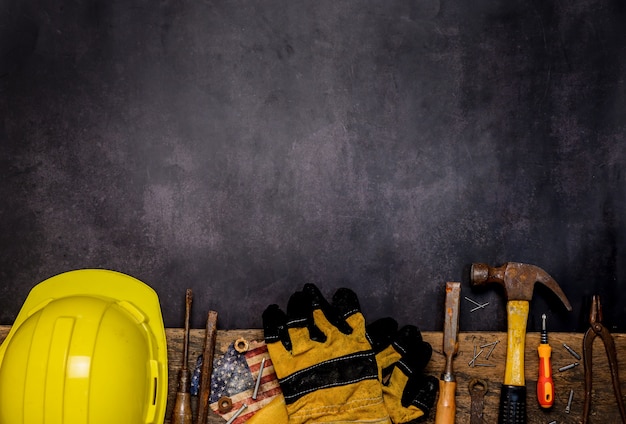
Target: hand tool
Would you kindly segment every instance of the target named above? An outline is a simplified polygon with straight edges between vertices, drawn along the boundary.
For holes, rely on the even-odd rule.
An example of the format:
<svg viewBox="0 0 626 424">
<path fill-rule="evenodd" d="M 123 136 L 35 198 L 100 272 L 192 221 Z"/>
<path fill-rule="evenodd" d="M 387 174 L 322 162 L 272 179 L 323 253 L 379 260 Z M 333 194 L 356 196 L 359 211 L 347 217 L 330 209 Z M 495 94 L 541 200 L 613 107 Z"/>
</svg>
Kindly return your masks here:
<svg viewBox="0 0 626 424">
<path fill-rule="evenodd" d="M 537 382 L 537 398 L 539 403 L 542 408 L 549 408 L 553 406 L 554 400 L 554 383 L 552 375 L 551 354 L 551 347 L 548 343 L 548 339 L 546 323 L 546 314 L 542 314 L 542 323 L 540 340 L 540 344 L 538 348 L 539 362 L 539 374 Z"/>
<path fill-rule="evenodd" d="M 507 297 L 507 352 L 504 381 L 501 391 L 499 413 L 499 423 L 526 423 L 526 390 L 524 374 L 524 357 L 526 330 L 529 307 L 529 302 L 532 298 L 534 286 L 537 282 L 541 283 L 551 290 L 563 303 L 569 312 L 572 308 L 565 295 L 557 283 L 546 271 L 534 265 L 512 262 L 508 262 L 499 267 L 491 267 L 485 264 L 477 263 L 472 264 L 470 281 L 473 286 L 479 286 L 494 282 L 503 286 Z"/>
<path fill-rule="evenodd" d="M 445 368 L 440 378 L 439 387 L 439 397 L 436 412 L 435 424 L 446 424 L 455 422 L 456 406 L 455 400 L 456 382 L 453 372 L 453 359 L 458 351 L 458 343 L 457 339 L 459 330 L 459 303 L 461 287 L 459 282 L 446 282 L 446 288 L 444 330 L 443 341 L 443 350 L 446 361 Z"/>
<path fill-rule="evenodd" d="M 218 315 L 216 311 L 209 311 L 207 319 L 205 337 L 203 351 L 203 359 L 200 380 L 200 384 L 198 404 L 198 409 L 197 424 L 206 424 L 209 410 L 209 402 L 211 386 L 211 378 L 213 367 L 213 360 L 215 348 L 217 329 L 217 321 Z"/>
<path fill-rule="evenodd" d="M 593 295 L 590 313 L 590 326 L 584 334 L 583 343 L 583 357 L 585 384 L 584 403 L 582 423 L 587 424 L 590 411 L 592 390 L 592 353 L 593 343 L 596 337 L 600 337 L 604 344 L 609 364 L 614 392 L 622 421 L 622 423 L 626 423 L 626 411 L 622 399 L 616 350 L 613 338 L 608 329 L 602 323 L 602 310 L 599 295 Z"/>
<path fill-rule="evenodd" d="M 470 424 L 484 424 L 483 412 L 484 406 L 484 397 L 488 390 L 488 383 L 484 380 L 475 378 L 470 381 L 468 386 L 471 399 L 470 412 Z"/>
<path fill-rule="evenodd" d="M 178 374 L 178 390 L 176 395 L 172 418 L 172 424 L 192 424 L 192 417 L 191 396 L 189 390 L 190 378 L 191 378 L 187 363 L 189 335 L 189 324 L 192 299 L 192 290 L 187 288 L 186 295 L 186 300 L 183 348 L 182 364 Z"/>
</svg>

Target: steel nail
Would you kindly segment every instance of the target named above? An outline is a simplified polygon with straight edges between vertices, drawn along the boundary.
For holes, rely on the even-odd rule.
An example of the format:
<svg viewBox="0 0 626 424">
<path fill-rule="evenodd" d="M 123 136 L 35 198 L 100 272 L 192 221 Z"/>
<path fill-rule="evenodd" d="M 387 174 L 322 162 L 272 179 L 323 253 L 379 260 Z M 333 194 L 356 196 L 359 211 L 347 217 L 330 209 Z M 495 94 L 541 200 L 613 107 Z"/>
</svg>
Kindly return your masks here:
<svg viewBox="0 0 626 424">
<path fill-rule="evenodd" d="M 263 358 L 261 363 L 260 366 L 254 390 L 252 397 L 253 400 L 256 400 L 261 381 L 262 375 L 264 369 L 266 358 Z"/>
<path fill-rule="evenodd" d="M 470 312 L 473 312 L 479 309 L 484 309 L 488 304 L 489 306 L 489 302 L 485 302 L 487 303 L 481 304 L 470 310 Z"/>
<path fill-rule="evenodd" d="M 232 423 L 247 407 L 246 403 L 245 405 L 244 403 L 231 417 L 226 423 L 227 424 L 232 424 Z"/>
<path fill-rule="evenodd" d="M 559 368 L 558 371 L 561 372 L 568 370 L 575 367 L 579 365 L 579 363 L 577 362 L 570 364 L 566 366 Z"/>
<path fill-rule="evenodd" d="M 468 365 L 471 366 L 475 366 L 475 361 L 480 355 L 484 350 L 485 349 L 481 349 L 478 353 L 476 353 L 476 349 L 475 347 L 474 353 L 474 357 L 469 361 Z"/>
<path fill-rule="evenodd" d="M 496 340 L 493 345 L 489 351 L 486 356 L 487 361 L 488 360 L 494 350 L 496 346 L 499 342 L 499 340 Z"/>
<path fill-rule="evenodd" d="M 570 389 L 570 392 L 568 402 L 566 408 L 565 407 L 565 412 L 569 414 L 571 409 L 572 399 L 573 401 L 574 390 L 572 389 Z"/>
<path fill-rule="evenodd" d="M 581 356 L 565 343 L 563 343 L 563 347 L 573 356 L 578 360 L 582 359 L 581 358 Z"/>
<path fill-rule="evenodd" d="M 474 304 L 478 306 L 480 306 L 480 304 L 474 300 L 466 296 L 464 298 L 468 301 L 469 301 Z"/>
</svg>

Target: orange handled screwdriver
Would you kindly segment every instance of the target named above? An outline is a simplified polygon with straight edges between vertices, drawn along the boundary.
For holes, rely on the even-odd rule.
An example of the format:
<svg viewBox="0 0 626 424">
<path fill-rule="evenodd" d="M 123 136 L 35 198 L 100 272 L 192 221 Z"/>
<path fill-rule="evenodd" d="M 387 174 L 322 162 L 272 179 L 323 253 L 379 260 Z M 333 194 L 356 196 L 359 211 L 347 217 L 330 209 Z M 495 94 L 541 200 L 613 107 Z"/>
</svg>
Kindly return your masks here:
<svg viewBox="0 0 626 424">
<path fill-rule="evenodd" d="M 546 315 L 542 314 L 542 319 L 541 340 L 538 348 L 539 360 L 539 375 L 537 383 L 537 397 L 539 403 L 542 408 L 549 408 L 553 406 L 554 400 L 554 384 L 552 376 L 551 355 L 551 347 L 548 343 L 548 339 L 546 325 Z"/>
</svg>

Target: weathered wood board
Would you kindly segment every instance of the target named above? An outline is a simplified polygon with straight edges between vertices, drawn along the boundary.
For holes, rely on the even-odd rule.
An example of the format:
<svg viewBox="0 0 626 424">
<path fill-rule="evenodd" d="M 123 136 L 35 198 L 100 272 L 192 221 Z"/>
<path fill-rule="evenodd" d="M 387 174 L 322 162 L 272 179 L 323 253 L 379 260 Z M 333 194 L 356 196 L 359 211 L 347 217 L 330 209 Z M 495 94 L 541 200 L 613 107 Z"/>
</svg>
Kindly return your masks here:
<svg viewBox="0 0 626 424">
<path fill-rule="evenodd" d="M 555 402 L 553 408 L 543 411 L 536 402 L 536 386 L 538 367 L 536 348 L 539 342 L 539 333 L 528 333 L 526 338 L 525 373 L 528 394 L 528 424 L 544 424 L 554 421 L 558 423 L 581 423 L 584 392 L 584 373 L 583 364 L 560 373 L 558 368 L 578 361 L 562 347 L 564 342 L 582 355 L 582 333 L 549 333 L 549 342 L 553 349 L 552 359 L 555 388 Z M 489 390 L 485 397 L 484 419 L 486 423 L 495 423 L 497 419 L 499 398 L 499 389 L 504 371 L 506 348 L 506 333 L 472 332 L 461 332 L 459 336 L 459 352 L 454 362 L 454 370 L 457 380 L 457 409 L 456 422 L 460 424 L 469 423 L 470 399 L 467 385 L 472 378 L 481 378 L 487 381 Z M 593 356 L 594 388 L 590 423 L 612 423 L 621 421 L 613 392 L 607 358 L 601 341 L 596 340 Z M 183 329 L 167 329 L 169 370 L 169 396 L 165 423 L 168 424 L 176 389 L 176 380 L 181 361 Z M 262 330 L 246 330 L 219 330 L 217 336 L 216 355 L 223 353 L 231 342 L 242 337 L 248 340 L 261 340 Z M 444 357 L 442 353 L 442 332 L 424 332 L 424 339 L 433 344 L 434 354 L 425 372 L 435 376 L 439 375 L 444 366 Z M 626 334 L 614 334 L 618 355 L 622 392 L 626 395 L 626 386 L 623 378 L 626 374 Z M 192 329 L 190 333 L 189 364 L 194 364 L 197 356 L 202 352 L 205 329 Z M 485 359 L 488 347 L 476 363 L 491 365 L 487 367 L 471 367 L 467 364 L 472 358 L 475 346 L 479 346 L 500 340 L 489 359 Z M 564 412 L 571 388 L 574 395 L 570 413 Z M 223 419 L 217 415 L 209 417 L 209 424 L 225 423 Z M 0 342 L 4 340 L 10 326 L 0 326 Z M 434 423 L 435 414 L 433 410 L 425 423 Z"/>
</svg>

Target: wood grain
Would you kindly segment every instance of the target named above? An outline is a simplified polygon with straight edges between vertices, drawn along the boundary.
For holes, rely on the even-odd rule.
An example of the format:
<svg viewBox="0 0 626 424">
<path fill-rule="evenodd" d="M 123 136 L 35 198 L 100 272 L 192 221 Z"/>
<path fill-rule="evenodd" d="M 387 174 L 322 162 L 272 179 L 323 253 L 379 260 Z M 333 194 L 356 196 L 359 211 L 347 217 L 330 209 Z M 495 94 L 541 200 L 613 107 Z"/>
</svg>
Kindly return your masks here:
<svg viewBox="0 0 626 424">
<path fill-rule="evenodd" d="M 536 385 L 538 370 L 538 357 L 536 349 L 539 343 L 539 333 L 528 333 L 526 338 L 525 367 L 526 386 L 528 391 L 528 424 L 543 424 L 553 421 L 560 423 L 577 423 L 581 421 L 584 390 L 584 372 L 581 360 L 579 366 L 560 373 L 558 368 L 578 361 L 561 346 L 564 342 L 582 355 L 582 334 L 550 332 L 549 339 L 552 350 L 552 360 L 555 389 L 555 400 L 553 408 L 544 411 L 539 407 L 536 398 Z M 467 424 L 470 418 L 470 400 L 468 384 L 472 378 L 481 378 L 487 381 L 489 390 L 485 397 L 484 417 L 486 423 L 496 423 L 497 419 L 500 386 L 504 373 L 506 334 L 486 332 L 460 332 L 459 337 L 459 352 L 454 361 L 454 373 L 457 380 L 456 423 Z M 594 360 L 593 398 L 590 423 L 608 423 L 619 422 L 620 418 L 612 388 L 607 358 L 601 341 L 595 340 L 593 356 Z M 167 328 L 166 333 L 168 344 L 169 376 L 169 396 L 165 424 L 169 424 L 169 420 L 176 390 L 176 376 L 181 363 L 181 355 L 184 332 L 182 328 Z M 215 356 L 222 354 L 232 342 L 241 337 L 247 340 L 259 340 L 263 337 L 262 330 L 254 329 L 219 330 L 216 339 Z M 442 332 L 425 332 L 422 337 L 433 345 L 433 356 L 425 372 L 438 377 L 445 367 L 445 359 L 442 350 Z M 194 364 L 197 357 L 203 350 L 205 329 L 191 329 L 189 344 L 189 364 Z M 626 372 L 626 334 L 614 334 L 621 377 L 622 392 L 626 393 L 624 378 Z M 487 360 L 488 346 L 476 360 L 476 364 L 492 365 L 488 367 L 467 365 L 473 355 L 474 347 L 500 340 Z M 570 414 L 565 413 L 570 390 L 575 390 Z M 224 424 L 224 420 L 215 415 L 209 417 L 208 424 Z M 10 326 L 0 326 L 0 342 L 4 340 L 9 330 Z M 435 415 L 433 410 L 425 423 L 434 423 Z"/>
</svg>

